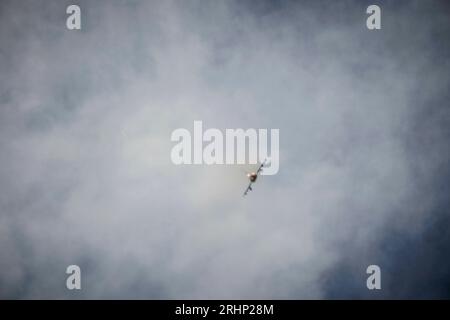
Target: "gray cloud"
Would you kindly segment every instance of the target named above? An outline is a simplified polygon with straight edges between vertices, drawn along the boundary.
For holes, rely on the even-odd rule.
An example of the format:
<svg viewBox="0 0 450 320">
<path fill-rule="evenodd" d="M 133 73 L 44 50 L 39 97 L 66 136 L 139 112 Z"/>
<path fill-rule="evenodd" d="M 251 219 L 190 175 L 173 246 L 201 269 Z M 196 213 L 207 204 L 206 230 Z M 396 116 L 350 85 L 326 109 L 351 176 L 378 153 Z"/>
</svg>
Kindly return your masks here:
<svg viewBox="0 0 450 320">
<path fill-rule="evenodd" d="M 382 2 L 382 31 L 368 31 L 365 24 L 365 3 L 349 1 L 309 2 L 277 2 L 127 1 L 81 1 L 82 31 L 68 31 L 65 27 L 67 1 L 2 1 L 0 8 L 0 235 L 0 296 L 6 298 L 335 298 L 448 297 L 448 245 L 448 164 L 449 10 L 442 2 Z M 280 128 L 280 170 L 277 176 L 264 176 L 247 199 L 240 198 L 246 183 L 243 166 L 174 166 L 170 160 L 170 133 L 181 126 L 192 130 L 193 120 L 202 120 L 205 127 L 228 128 Z M 383 290 L 375 293 L 364 288 L 368 264 L 379 264 L 383 273 Z M 73 293 L 65 289 L 65 268 L 74 263 L 82 268 L 82 291 Z"/>
</svg>

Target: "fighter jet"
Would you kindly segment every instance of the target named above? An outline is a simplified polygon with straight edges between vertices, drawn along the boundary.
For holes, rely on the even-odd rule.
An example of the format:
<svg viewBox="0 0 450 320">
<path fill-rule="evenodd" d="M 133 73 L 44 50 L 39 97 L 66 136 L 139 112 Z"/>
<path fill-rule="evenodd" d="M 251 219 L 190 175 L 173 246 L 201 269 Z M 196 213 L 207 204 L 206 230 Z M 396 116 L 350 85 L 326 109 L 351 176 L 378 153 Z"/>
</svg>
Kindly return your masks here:
<svg viewBox="0 0 450 320">
<path fill-rule="evenodd" d="M 260 165 L 256 172 L 253 172 L 247 173 L 247 176 L 250 181 L 250 182 L 247 188 L 243 194 L 243 198 L 244 197 L 246 196 L 248 192 L 253 190 L 252 187 L 251 187 L 254 182 L 256 182 L 257 178 L 259 173 L 262 172 L 264 166 L 266 162 L 266 158 Z"/>
</svg>

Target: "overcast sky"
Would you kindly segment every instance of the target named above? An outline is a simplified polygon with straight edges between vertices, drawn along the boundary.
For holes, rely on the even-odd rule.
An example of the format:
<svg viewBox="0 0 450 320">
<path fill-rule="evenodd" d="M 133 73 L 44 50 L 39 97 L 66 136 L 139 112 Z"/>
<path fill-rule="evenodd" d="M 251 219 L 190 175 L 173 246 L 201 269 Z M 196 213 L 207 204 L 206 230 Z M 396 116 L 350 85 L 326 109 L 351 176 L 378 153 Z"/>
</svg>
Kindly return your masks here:
<svg viewBox="0 0 450 320">
<path fill-rule="evenodd" d="M 0 298 L 174 298 L 209 299 L 232 298 L 450 298 L 449 124 L 450 50 L 450 9 L 443 1 L 63 1 L 0 1 Z M 180 127 L 193 131 L 193 120 L 202 120 L 204 128 L 276 128 L 280 130 L 280 168 L 277 175 L 261 177 L 246 198 L 240 197 L 248 184 L 244 173 L 255 166 L 174 165 L 170 159 L 172 131 Z M 82 30 L 72 32 L 66 28 L 66 6 L 75 3 L 81 7 Z M 73 264 L 81 266 L 82 291 L 66 290 L 66 266 Z M 378 3 L 382 11 L 382 30 L 366 29 L 367 5 Z M 373 263 L 381 267 L 382 290 L 368 291 L 366 268 Z"/>
</svg>

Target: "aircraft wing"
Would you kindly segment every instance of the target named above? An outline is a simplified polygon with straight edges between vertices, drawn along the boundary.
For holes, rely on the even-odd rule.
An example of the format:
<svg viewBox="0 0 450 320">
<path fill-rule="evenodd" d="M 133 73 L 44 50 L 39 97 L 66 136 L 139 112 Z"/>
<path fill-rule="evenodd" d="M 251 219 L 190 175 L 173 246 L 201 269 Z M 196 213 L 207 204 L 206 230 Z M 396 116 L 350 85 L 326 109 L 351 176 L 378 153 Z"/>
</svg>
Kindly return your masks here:
<svg viewBox="0 0 450 320">
<path fill-rule="evenodd" d="M 252 182 L 250 182 L 248 186 L 243 195 L 244 196 L 246 196 L 249 191 L 252 191 L 251 184 L 252 186 Z"/>
<path fill-rule="evenodd" d="M 259 174 L 262 170 L 265 164 L 266 160 L 264 160 L 263 164 L 262 162 L 258 169 L 256 173 Z"/>
</svg>

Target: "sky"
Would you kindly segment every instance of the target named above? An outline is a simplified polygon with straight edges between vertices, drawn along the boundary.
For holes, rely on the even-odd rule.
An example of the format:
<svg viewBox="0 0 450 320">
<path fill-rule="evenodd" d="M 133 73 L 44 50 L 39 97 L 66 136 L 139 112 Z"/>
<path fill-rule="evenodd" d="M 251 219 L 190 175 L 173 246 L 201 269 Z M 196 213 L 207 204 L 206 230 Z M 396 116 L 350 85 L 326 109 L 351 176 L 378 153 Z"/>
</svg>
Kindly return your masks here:
<svg viewBox="0 0 450 320">
<path fill-rule="evenodd" d="M 347 299 L 450 298 L 449 124 L 450 46 L 450 10 L 445 1 L 375 1 L 381 8 L 381 30 L 366 29 L 366 9 L 373 1 L 55 1 L 0 1 L 0 299 Z M 279 173 L 261 177 L 247 197 L 241 197 L 247 185 L 245 171 L 256 167 L 249 165 L 174 165 L 171 161 L 171 132 L 180 127 L 192 131 L 194 120 L 202 120 L 204 128 L 280 129 Z M 81 7 L 81 30 L 66 29 L 66 8 L 73 3 Z M 81 290 L 66 289 L 66 267 L 73 264 L 81 267 Z M 366 267 L 377 264 L 381 271 L 381 290 L 366 289 Z"/>
</svg>

